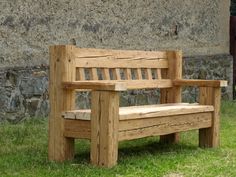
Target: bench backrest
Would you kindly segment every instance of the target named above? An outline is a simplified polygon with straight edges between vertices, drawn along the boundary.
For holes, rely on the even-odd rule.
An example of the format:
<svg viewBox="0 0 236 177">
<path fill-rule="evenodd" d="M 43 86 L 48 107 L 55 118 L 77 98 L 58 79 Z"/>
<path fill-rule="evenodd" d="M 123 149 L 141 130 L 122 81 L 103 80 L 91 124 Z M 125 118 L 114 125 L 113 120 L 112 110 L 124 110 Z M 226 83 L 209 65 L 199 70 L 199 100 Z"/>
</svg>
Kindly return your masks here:
<svg viewBox="0 0 236 177">
<path fill-rule="evenodd" d="M 139 80 L 146 79 L 150 80 L 155 79 L 161 79 L 161 69 L 165 69 L 168 68 L 168 62 L 166 52 L 153 52 L 131 51 L 126 51 L 94 49 L 77 49 L 78 52 L 75 52 L 77 80 L 86 80 L 84 79 L 93 80 Z M 89 77 L 85 79 L 85 70 L 88 73 Z"/>
<path fill-rule="evenodd" d="M 171 80 L 176 79 L 180 79 L 182 76 L 182 55 L 181 51 L 159 51 L 155 52 L 149 51 L 135 51 L 117 50 L 95 49 L 83 49 L 70 45 L 56 45 L 50 47 L 50 72 L 49 93 L 51 108 L 51 116 L 56 116 L 59 124 L 61 117 L 61 112 L 65 110 L 71 110 L 75 109 L 75 90 L 69 89 L 64 89 L 63 82 L 72 82 L 80 80 L 97 80 L 101 79 L 106 80 L 118 80 L 123 79 L 129 83 L 132 80 L 145 80 L 143 88 L 161 88 L 160 93 L 160 103 L 176 103 L 181 101 L 181 87 L 173 86 Z M 132 89 L 137 89 L 137 87 L 132 87 Z M 145 86 L 149 85 L 149 87 Z"/>
<path fill-rule="evenodd" d="M 55 46 L 58 47 L 65 48 L 66 50 L 64 56 L 69 60 L 70 65 L 64 68 L 69 70 L 65 72 L 70 72 L 75 75 L 63 80 L 66 81 L 72 81 L 95 80 L 125 80 L 129 83 L 129 80 L 151 80 L 149 81 L 159 80 L 160 86 L 162 88 L 160 80 L 166 79 L 176 79 L 181 78 L 182 74 L 182 56 L 181 51 L 146 51 L 124 50 L 116 50 L 98 49 L 82 48 L 78 48 L 74 46 Z M 166 86 L 170 88 L 170 85 Z"/>
</svg>

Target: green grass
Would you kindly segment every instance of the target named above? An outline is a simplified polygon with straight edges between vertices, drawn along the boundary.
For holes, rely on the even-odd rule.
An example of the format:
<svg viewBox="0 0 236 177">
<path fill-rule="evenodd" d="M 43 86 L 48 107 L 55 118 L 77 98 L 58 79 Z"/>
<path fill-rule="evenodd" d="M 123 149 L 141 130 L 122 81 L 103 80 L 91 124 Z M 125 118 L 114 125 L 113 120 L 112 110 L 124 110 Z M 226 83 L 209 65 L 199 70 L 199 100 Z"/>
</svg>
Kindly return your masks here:
<svg viewBox="0 0 236 177">
<path fill-rule="evenodd" d="M 227 177 L 229 176 L 236 177 L 236 103 L 232 102 L 223 102 L 221 111 L 222 112 L 221 121 L 221 147 L 216 149 L 204 149 L 198 148 L 198 136 L 196 131 L 189 132 L 181 134 L 181 142 L 177 145 L 166 146 L 158 144 L 158 138 L 146 138 L 133 141 L 121 142 L 119 148 L 119 158 L 118 165 L 110 169 L 98 168 L 89 164 L 89 142 L 78 140 L 76 143 L 76 156 L 74 161 L 62 163 L 54 163 L 47 160 L 47 119 L 34 119 L 28 120 L 16 125 L 6 123 L 0 124 L 0 176 L 53 176 L 57 177 L 70 176 L 114 176 L 118 177 L 125 176 L 129 177 L 134 176 L 171 176 L 175 177 L 184 176 L 205 176 L 214 177 L 218 176 Z"/>
</svg>

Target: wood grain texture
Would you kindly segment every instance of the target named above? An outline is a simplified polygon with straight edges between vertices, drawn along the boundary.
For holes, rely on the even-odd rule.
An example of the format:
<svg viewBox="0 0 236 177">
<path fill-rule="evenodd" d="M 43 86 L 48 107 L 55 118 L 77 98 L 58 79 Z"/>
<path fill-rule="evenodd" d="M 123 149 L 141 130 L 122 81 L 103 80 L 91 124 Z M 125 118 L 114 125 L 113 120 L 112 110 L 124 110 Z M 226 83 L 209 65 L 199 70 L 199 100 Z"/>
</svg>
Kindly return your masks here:
<svg viewBox="0 0 236 177">
<path fill-rule="evenodd" d="M 92 128 L 91 135 L 91 144 L 90 157 L 91 163 L 95 165 L 99 165 L 100 157 L 100 128 L 101 130 L 100 124 L 101 108 L 100 104 L 101 104 L 100 96 L 100 92 L 96 91 L 93 91 L 91 95 L 91 107 L 92 113 L 91 111 L 92 116 L 91 123 L 91 130 Z"/>
<path fill-rule="evenodd" d="M 213 105 L 214 109 L 214 111 L 212 114 L 212 125 L 210 128 L 200 129 L 199 132 L 199 146 L 204 148 L 205 147 L 218 147 L 219 145 L 219 132 L 220 110 L 221 88 L 202 87 L 200 88 L 199 99 L 199 103 L 203 105 Z"/>
<path fill-rule="evenodd" d="M 64 122 L 65 125 L 64 134 L 65 137 L 77 138 L 84 139 L 90 139 L 91 137 L 91 125 L 90 121 L 82 120 L 72 120 L 66 119 Z"/>
<path fill-rule="evenodd" d="M 165 88 L 171 88 L 172 86 L 172 81 L 169 79 L 163 79 L 161 80 L 122 80 L 118 81 L 114 80 L 106 81 L 107 80 L 97 81 L 81 81 L 67 82 L 63 82 L 62 84 L 65 90 L 66 89 L 84 89 L 101 90 L 120 91 L 138 89 L 142 89 Z"/>
<path fill-rule="evenodd" d="M 141 68 L 136 68 L 134 74 L 135 72 L 135 79 L 138 80 L 142 80 L 142 75 Z"/>
<path fill-rule="evenodd" d="M 162 69 L 158 69 L 156 70 L 157 74 L 157 78 L 159 79 L 162 79 L 161 70 Z"/>
<path fill-rule="evenodd" d="M 113 69 L 115 68 L 111 69 L 112 71 L 112 75 L 113 73 L 114 80 L 121 80 L 121 78 L 120 69 L 118 68 Z"/>
<path fill-rule="evenodd" d="M 98 76 L 97 69 L 95 68 L 90 68 L 89 71 L 90 76 L 90 80 L 98 80 Z"/>
<path fill-rule="evenodd" d="M 223 80 L 203 80 L 197 79 L 199 80 L 195 79 L 179 79 L 177 80 L 173 80 L 173 85 L 176 86 L 190 86 L 207 87 L 226 87 L 227 85 L 227 81 Z"/>
<path fill-rule="evenodd" d="M 101 80 L 103 81 L 81 81 L 67 82 L 63 82 L 63 84 L 62 84 L 65 89 L 65 90 L 82 89 L 100 90 L 120 91 L 128 90 L 127 89 L 126 84 L 125 82 L 121 82 L 115 81 L 117 82 L 111 81 L 107 81 Z"/>
<path fill-rule="evenodd" d="M 119 121 L 119 141 L 128 140 L 145 137 L 152 136 L 162 135 L 168 133 L 183 131 L 202 128 L 210 127 L 212 123 L 212 114 L 209 112 L 205 113 L 200 113 L 194 114 L 180 115 L 161 117 L 153 117 L 146 119 L 137 119 L 123 120 Z M 65 120 L 65 130 L 64 134 L 69 137 L 86 139 L 90 139 L 91 135 L 91 125 L 90 121 L 78 120 Z M 96 150 L 95 152 L 97 161 L 98 163 L 98 155 Z M 99 131 L 97 131 L 97 141 L 98 140 Z M 94 130 L 94 126 L 92 129 Z"/>
<path fill-rule="evenodd" d="M 125 80 L 132 80 L 132 78 L 131 69 L 129 68 L 125 68 L 124 71 Z"/>
<path fill-rule="evenodd" d="M 85 72 L 84 68 L 76 68 L 76 80 L 85 80 Z"/>
<path fill-rule="evenodd" d="M 144 71 L 145 79 L 150 80 L 152 80 L 152 74 L 151 69 L 147 68 L 147 70 L 145 67 Z"/>
<path fill-rule="evenodd" d="M 107 68 L 103 68 L 101 69 L 102 73 L 103 80 L 110 80 L 110 76 L 109 69 Z"/>
<path fill-rule="evenodd" d="M 153 136 L 169 134 L 196 129 L 210 127 L 211 125 L 211 113 L 199 113 L 197 114 L 179 115 L 167 117 L 155 118 L 147 119 L 133 120 L 120 122 L 121 131 L 119 131 L 119 141 L 136 139 L 151 136 Z M 133 127 L 137 127 L 135 128 L 131 128 L 130 123 Z"/>
<path fill-rule="evenodd" d="M 108 167 L 112 167 L 117 163 L 118 151 L 118 130 L 119 124 L 118 126 L 119 120 L 119 95 L 117 92 L 101 91 L 93 91 L 92 96 L 91 129 L 91 160 L 92 164 L 100 166 Z"/>
<path fill-rule="evenodd" d="M 62 89 L 61 85 L 63 81 L 68 81 L 70 82 L 75 81 L 75 70 L 73 57 L 72 55 L 74 47 L 72 46 L 51 46 L 50 49 L 50 69 L 49 94 L 50 105 L 49 128 L 49 141 L 48 154 L 49 160 L 58 161 L 62 161 L 72 159 L 74 155 L 74 141 L 72 138 L 68 138 L 64 137 L 64 120 L 61 115 L 62 112 L 66 110 L 70 110 L 74 109 L 75 105 L 75 92 L 72 90 L 66 90 Z"/>
<path fill-rule="evenodd" d="M 74 53 L 75 57 L 78 58 L 102 58 L 112 56 L 114 56 L 119 59 L 137 59 L 141 60 L 143 59 L 147 60 L 160 59 L 166 59 L 167 57 L 166 51 L 146 51 L 128 50 L 119 50 L 103 49 L 85 48 L 75 48 Z"/>
<path fill-rule="evenodd" d="M 119 59 L 108 57 L 106 58 L 108 59 L 90 58 L 77 59 L 75 65 L 78 68 L 89 68 L 93 67 L 102 68 L 168 68 L 168 61 L 165 59 L 157 59 L 149 60 L 139 59 L 141 60 L 135 59 Z"/>
<path fill-rule="evenodd" d="M 187 104 L 189 103 L 179 103 L 177 104 L 171 104 L 151 105 L 140 106 L 120 107 L 119 110 L 119 120 L 120 120 L 143 119 L 153 117 L 161 117 L 177 115 L 190 114 L 206 112 L 212 112 L 214 111 L 214 107 L 209 105 Z M 73 119 L 86 120 L 90 120 L 91 116 L 91 110 L 89 109 L 85 109 L 83 110 L 66 111 L 62 113 L 62 114 L 65 119 Z"/>
<path fill-rule="evenodd" d="M 172 80 L 179 79 L 183 78 L 182 77 L 182 52 L 180 51 L 169 51 L 168 50 L 167 55 L 169 66 L 168 70 L 166 70 L 162 71 L 162 74 L 163 78 L 168 78 Z M 181 101 L 181 87 L 179 86 L 174 86 L 173 88 L 167 89 L 161 89 L 161 96 L 160 101 L 162 104 L 165 103 L 180 103 Z M 160 141 L 164 143 L 177 143 L 179 140 L 179 135 L 176 133 L 168 135 L 160 136 Z"/>
</svg>

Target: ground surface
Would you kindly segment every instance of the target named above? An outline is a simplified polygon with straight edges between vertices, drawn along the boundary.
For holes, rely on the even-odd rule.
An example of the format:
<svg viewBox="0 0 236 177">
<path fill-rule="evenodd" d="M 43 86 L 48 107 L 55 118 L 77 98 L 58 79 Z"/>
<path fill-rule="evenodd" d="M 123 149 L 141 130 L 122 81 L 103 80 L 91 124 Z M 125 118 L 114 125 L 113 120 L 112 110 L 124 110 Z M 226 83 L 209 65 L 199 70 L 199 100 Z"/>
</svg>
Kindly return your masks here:
<svg viewBox="0 0 236 177">
<path fill-rule="evenodd" d="M 109 169 L 98 168 L 94 167 L 89 164 L 89 141 L 77 141 L 76 146 L 76 156 L 74 162 L 58 163 L 47 162 L 47 119 L 40 119 L 28 120 L 16 125 L 11 125 L 6 123 L 0 124 L 0 176 L 54 176 L 58 177 L 69 176 L 114 176 L 118 177 L 125 176 L 131 177 L 132 176 L 162 176 L 169 177 L 192 176 L 206 176 L 213 177 L 220 176 L 225 177 L 232 176 L 236 176 L 236 103 L 230 102 L 226 102 L 222 104 L 221 135 L 221 147 L 217 149 L 201 149 L 197 147 L 197 132 L 194 131 L 181 134 L 181 141 L 178 145 L 166 146 L 158 144 L 158 138 L 147 138 L 134 141 L 124 142 L 120 143 L 118 164 L 116 167 Z"/>
</svg>

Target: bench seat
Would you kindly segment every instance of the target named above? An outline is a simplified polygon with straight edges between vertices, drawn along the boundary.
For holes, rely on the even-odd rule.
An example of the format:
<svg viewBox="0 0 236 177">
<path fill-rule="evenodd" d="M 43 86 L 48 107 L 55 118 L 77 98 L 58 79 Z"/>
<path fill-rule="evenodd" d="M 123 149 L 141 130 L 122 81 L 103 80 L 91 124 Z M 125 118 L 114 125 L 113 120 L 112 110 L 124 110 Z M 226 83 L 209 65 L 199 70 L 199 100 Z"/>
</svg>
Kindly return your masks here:
<svg viewBox="0 0 236 177">
<path fill-rule="evenodd" d="M 194 103 L 191 104 L 187 103 L 176 103 L 172 104 L 168 104 L 148 105 L 139 106 L 121 107 L 119 109 L 119 120 L 138 119 L 148 118 L 153 117 L 159 117 L 168 116 L 179 115 L 197 113 L 210 112 L 214 111 L 214 107 L 210 105 L 201 105 Z M 71 119 L 86 120 L 90 120 L 91 109 L 83 109 L 83 110 L 79 110 L 67 111 L 62 114 L 65 119 Z"/>
<path fill-rule="evenodd" d="M 182 103 L 176 103 L 174 104 L 170 104 L 148 105 L 142 106 L 120 107 L 119 112 L 118 140 L 121 141 L 125 140 L 129 140 L 151 136 L 163 135 L 175 132 L 179 132 L 203 128 L 211 127 L 212 123 L 212 112 L 214 111 L 214 107 L 210 105 L 205 105 Z M 67 111 L 62 114 L 65 119 L 65 129 L 64 136 L 74 138 L 91 139 L 91 123 L 90 118 L 91 112 L 89 108 L 85 110 L 81 110 Z"/>
</svg>

